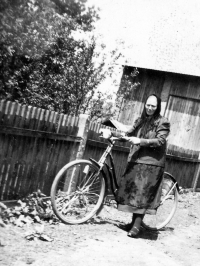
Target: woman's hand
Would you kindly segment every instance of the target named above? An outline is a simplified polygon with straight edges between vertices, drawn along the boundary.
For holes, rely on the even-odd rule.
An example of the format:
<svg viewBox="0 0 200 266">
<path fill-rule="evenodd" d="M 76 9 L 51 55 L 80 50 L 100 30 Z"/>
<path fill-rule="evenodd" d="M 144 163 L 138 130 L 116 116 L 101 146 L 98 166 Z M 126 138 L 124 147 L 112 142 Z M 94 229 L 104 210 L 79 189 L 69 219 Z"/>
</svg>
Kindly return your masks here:
<svg viewBox="0 0 200 266">
<path fill-rule="evenodd" d="M 126 140 L 130 142 L 131 144 L 135 145 L 140 144 L 140 138 L 134 137 L 126 137 Z"/>
</svg>

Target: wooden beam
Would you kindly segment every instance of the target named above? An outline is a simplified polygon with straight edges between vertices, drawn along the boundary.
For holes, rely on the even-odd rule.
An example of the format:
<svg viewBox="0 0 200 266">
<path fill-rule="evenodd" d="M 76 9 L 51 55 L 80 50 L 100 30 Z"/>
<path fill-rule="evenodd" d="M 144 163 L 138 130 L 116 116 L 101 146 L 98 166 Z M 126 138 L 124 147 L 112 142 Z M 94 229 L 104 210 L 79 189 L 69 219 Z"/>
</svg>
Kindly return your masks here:
<svg viewBox="0 0 200 266">
<path fill-rule="evenodd" d="M 34 130 L 27 129 L 14 127 L 4 126 L 1 125 L 0 128 L 0 134 L 4 134 L 9 135 L 7 134 L 14 135 L 25 136 L 39 138 L 44 138 L 61 140 L 73 142 L 79 142 L 83 139 L 80 137 L 72 136 L 70 135 L 62 134 L 51 132 L 42 131 Z"/>
<path fill-rule="evenodd" d="M 175 160 L 184 161 L 195 163 L 200 163 L 200 160 L 198 159 L 183 157 L 175 155 L 167 154 L 166 155 L 167 158 L 171 158 Z"/>
<path fill-rule="evenodd" d="M 107 143 L 95 140 L 89 139 L 88 139 L 87 143 L 92 146 L 104 148 L 105 148 L 109 145 Z M 119 146 L 120 145 L 115 145 L 113 148 L 113 150 L 115 150 L 129 153 L 130 149 L 129 147 Z"/>
</svg>

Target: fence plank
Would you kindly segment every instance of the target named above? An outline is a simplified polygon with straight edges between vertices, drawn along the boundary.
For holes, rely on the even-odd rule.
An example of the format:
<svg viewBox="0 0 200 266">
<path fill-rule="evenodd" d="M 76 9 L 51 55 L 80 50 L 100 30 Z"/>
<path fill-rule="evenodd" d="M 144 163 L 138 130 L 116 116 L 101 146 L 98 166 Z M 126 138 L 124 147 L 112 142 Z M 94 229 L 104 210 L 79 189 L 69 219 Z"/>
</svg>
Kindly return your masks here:
<svg viewBox="0 0 200 266">
<path fill-rule="evenodd" d="M 39 187 L 49 194 L 51 185 L 54 177 L 58 170 L 71 159 L 75 159 L 81 139 L 81 137 L 77 137 L 79 118 L 60 114 L 56 112 L 34 107 L 11 102 L 1 101 L 0 104 L 0 122 L 1 120 L 0 134 L 0 199 L 10 199 L 11 197 L 16 198 L 31 192 Z M 68 133 L 74 133 L 70 137 Z M 74 157 L 71 154 L 74 153 Z"/>
</svg>

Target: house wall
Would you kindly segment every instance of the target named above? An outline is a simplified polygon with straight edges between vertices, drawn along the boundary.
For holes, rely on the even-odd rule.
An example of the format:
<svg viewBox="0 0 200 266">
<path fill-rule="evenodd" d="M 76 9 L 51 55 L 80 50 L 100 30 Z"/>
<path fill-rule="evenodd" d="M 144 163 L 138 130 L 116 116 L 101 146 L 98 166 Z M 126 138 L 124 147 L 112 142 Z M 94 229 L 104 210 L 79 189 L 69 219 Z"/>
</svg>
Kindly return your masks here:
<svg viewBox="0 0 200 266">
<path fill-rule="evenodd" d="M 132 82 L 138 82 L 141 84 L 133 89 L 128 100 L 123 100 L 121 104 L 121 109 L 118 116 L 119 121 L 127 125 L 132 125 L 136 118 L 141 115 L 144 105 L 145 100 L 149 94 L 155 93 L 162 98 L 162 108 L 161 113 L 165 116 L 169 118 L 171 125 L 171 131 L 168 143 L 171 145 L 180 147 L 185 150 L 181 152 L 187 154 L 191 153 L 191 150 L 195 151 L 193 155 L 197 158 L 197 154 L 200 149 L 200 136 L 199 132 L 200 128 L 200 77 L 191 76 L 152 70 L 142 69 L 140 67 L 138 76 Z M 134 68 L 130 67 L 125 67 L 121 84 L 122 87 L 124 76 L 129 76 Z M 175 148 L 174 151 L 176 154 Z"/>
<path fill-rule="evenodd" d="M 122 100 L 121 103 L 121 109 L 118 115 L 118 121 L 128 125 L 131 125 L 134 121 L 142 112 L 145 100 L 149 94 L 155 93 L 160 97 L 162 93 L 163 95 L 166 102 L 167 97 L 162 92 L 162 88 L 164 87 L 165 81 L 165 73 L 156 71 L 143 69 L 138 69 L 139 71 L 139 75 L 134 78 L 130 78 L 130 82 L 135 83 L 140 85 L 133 87 L 131 91 L 127 100 Z M 124 70 L 119 90 L 119 92 L 123 89 L 125 89 L 123 87 L 127 86 L 127 80 L 130 75 L 131 77 L 131 73 L 133 68 L 127 67 L 125 67 Z"/>
<path fill-rule="evenodd" d="M 199 171 L 197 170 L 200 160 L 199 152 L 200 148 L 200 77 L 175 73 L 145 69 L 141 68 L 137 68 L 139 73 L 136 77 L 130 79 L 131 82 L 136 83 L 140 82 L 140 85 L 133 88 L 128 99 L 121 101 L 121 109 L 118 115 L 118 120 L 124 124 L 131 125 L 137 117 L 141 114 L 144 107 L 144 102 L 148 95 L 154 93 L 161 97 L 162 101 L 162 108 L 161 113 L 170 120 L 171 130 L 168 140 L 168 150 L 167 148 L 168 162 L 166 167 L 173 171 L 181 182 L 187 186 L 188 180 L 195 177 L 195 175 L 199 175 Z M 124 85 L 123 80 L 132 75 L 134 68 L 132 67 L 125 67 L 119 91 L 119 93 Z M 189 170 L 183 172 L 183 168 Z"/>
</svg>

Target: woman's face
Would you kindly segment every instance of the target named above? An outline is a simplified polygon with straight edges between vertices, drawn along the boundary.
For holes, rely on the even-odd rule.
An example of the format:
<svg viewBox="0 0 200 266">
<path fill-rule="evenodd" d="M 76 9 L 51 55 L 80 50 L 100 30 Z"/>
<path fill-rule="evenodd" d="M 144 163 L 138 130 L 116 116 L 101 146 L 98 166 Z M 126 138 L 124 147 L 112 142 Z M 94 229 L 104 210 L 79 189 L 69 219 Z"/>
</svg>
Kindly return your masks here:
<svg viewBox="0 0 200 266">
<path fill-rule="evenodd" d="M 155 112 L 157 108 L 157 99 L 156 97 L 152 95 L 153 96 L 150 96 L 147 100 L 145 105 L 146 113 L 148 116 L 152 116 Z"/>
</svg>

